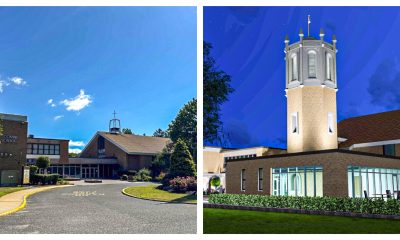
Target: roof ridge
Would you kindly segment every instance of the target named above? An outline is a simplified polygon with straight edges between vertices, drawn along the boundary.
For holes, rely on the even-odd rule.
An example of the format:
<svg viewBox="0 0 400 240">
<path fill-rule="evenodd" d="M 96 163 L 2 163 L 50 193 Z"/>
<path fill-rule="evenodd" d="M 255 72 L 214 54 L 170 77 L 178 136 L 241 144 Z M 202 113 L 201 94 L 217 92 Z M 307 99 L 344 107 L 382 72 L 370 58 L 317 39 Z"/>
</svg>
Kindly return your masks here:
<svg viewBox="0 0 400 240">
<path fill-rule="evenodd" d="M 344 119 L 340 121 L 339 122 L 339 123 L 349 120 L 354 119 L 358 119 L 372 116 L 376 115 L 380 115 L 387 114 L 393 112 L 400 112 L 400 109 L 396 110 L 393 110 L 382 112 L 373 113 L 365 115 L 357 116 L 352 117 Z"/>
</svg>

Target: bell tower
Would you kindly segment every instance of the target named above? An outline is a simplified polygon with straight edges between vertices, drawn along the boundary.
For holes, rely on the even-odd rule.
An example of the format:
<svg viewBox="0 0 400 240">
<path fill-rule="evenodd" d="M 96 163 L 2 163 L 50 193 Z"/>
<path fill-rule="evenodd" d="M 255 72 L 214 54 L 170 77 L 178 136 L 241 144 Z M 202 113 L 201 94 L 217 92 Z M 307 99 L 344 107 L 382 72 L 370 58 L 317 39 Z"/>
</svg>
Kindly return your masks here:
<svg viewBox="0 0 400 240">
<path fill-rule="evenodd" d="M 338 147 L 337 138 L 337 123 L 336 100 L 337 85 L 336 72 L 336 37 L 332 35 L 332 43 L 324 42 L 324 29 L 320 29 L 319 40 L 310 35 L 310 29 L 311 19 L 308 15 L 308 32 L 306 38 L 301 28 L 299 32 L 299 41 L 289 45 L 289 39 L 287 35 L 284 41 L 285 45 L 286 77 L 287 117 L 287 149 L 289 153 L 330 149 L 335 149 Z"/>
<path fill-rule="evenodd" d="M 114 117 L 111 121 L 110 119 L 109 126 L 109 132 L 115 134 L 119 134 L 121 133 L 120 120 L 116 118 L 116 114 L 115 109 L 113 113 Z"/>
</svg>

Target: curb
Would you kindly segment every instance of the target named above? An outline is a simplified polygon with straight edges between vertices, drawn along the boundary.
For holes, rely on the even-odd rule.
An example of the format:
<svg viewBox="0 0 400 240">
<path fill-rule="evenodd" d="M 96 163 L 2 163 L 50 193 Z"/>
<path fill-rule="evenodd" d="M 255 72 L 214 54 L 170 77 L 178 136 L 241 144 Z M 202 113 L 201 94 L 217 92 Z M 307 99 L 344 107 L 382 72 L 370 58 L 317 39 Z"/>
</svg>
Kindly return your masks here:
<svg viewBox="0 0 400 240">
<path fill-rule="evenodd" d="M 181 202 L 183 203 L 177 202 L 170 202 L 159 200 L 153 199 L 149 199 L 137 197 L 129 194 L 124 191 L 129 188 L 131 187 L 127 187 L 121 190 L 122 194 L 123 194 L 130 197 L 143 200 L 158 202 L 173 204 L 182 204 L 197 205 L 197 201 L 196 203 L 187 203 Z"/>
<path fill-rule="evenodd" d="M 19 211 L 25 208 L 27 203 L 27 198 L 34 194 L 50 190 L 57 188 L 67 187 L 71 185 L 64 185 L 66 186 L 61 186 L 49 188 L 43 189 L 39 191 L 30 193 L 24 195 L 22 203 L 17 207 L 11 210 L 1 213 L 0 212 L 0 217 L 6 216 Z"/>
</svg>

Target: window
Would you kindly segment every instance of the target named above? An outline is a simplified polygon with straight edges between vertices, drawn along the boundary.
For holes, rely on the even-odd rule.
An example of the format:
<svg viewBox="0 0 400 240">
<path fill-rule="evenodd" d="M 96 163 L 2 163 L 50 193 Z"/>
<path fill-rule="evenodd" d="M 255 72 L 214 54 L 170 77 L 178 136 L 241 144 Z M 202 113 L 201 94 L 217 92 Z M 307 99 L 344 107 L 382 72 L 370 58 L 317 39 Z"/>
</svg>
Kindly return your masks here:
<svg viewBox="0 0 400 240">
<path fill-rule="evenodd" d="M 323 181 L 322 177 L 323 173 L 323 168 L 319 166 L 311 166 L 307 167 L 301 167 L 279 168 L 272 168 L 272 181 L 271 194 L 277 196 L 323 196 Z"/>
<path fill-rule="evenodd" d="M 331 134 L 333 133 L 334 128 L 333 119 L 333 115 L 332 113 L 328 113 L 328 133 Z"/>
<path fill-rule="evenodd" d="M 258 171 L 258 191 L 263 191 L 263 168 L 259 168 Z"/>
<path fill-rule="evenodd" d="M 47 145 L 44 145 L 44 153 L 45 155 L 49 155 L 50 154 L 49 151 L 49 145 L 45 144 Z"/>
<path fill-rule="evenodd" d="M 27 154 L 32 154 L 32 150 L 33 152 L 32 148 L 32 144 L 28 144 L 27 147 Z"/>
<path fill-rule="evenodd" d="M 329 53 L 327 53 L 326 58 L 326 76 L 327 80 L 333 80 L 333 62 L 332 55 Z"/>
<path fill-rule="evenodd" d="M 311 50 L 308 54 L 308 66 L 309 78 L 316 78 L 316 52 L 312 51 Z"/>
<path fill-rule="evenodd" d="M 32 154 L 38 154 L 38 144 L 33 144 L 33 149 Z"/>
<path fill-rule="evenodd" d="M 38 147 L 38 154 L 44 154 L 44 150 L 43 152 L 44 147 L 43 144 L 39 144 Z"/>
<path fill-rule="evenodd" d="M 348 166 L 348 191 L 349 197 L 355 197 L 364 198 L 365 191 L 368 197 L 372 197 L 378 194 L 385 194 L 388 189 L 392 193 L 398 193 L 400 185 L 400 169 L 371 168 L 356 166 Z"/>
<path fill-rule="evenodd" d="M 246 188 L 245 184 L 246 180 L 245 173 L 245 169 L 242 169 L 241 172 L 241 191 L 245 191 L 245 186 Z"/>
<path fill-rule="evenodd" d="M 291 124 L 292 130 L 291 128 L 292 133 L 297 133 L 299 132 L 298 125 L 298 113 L 296 112 L 294 113 L 292 113 L 291 118 Z"/>
<path fill-rule="evenodd" d="M 383 148 L 383 154 L 389 156 L 394 156 L 396 155 L 395 150 L 395 144 L 390 144 L 388 145 L 384 145 Z"/>
<path fill-rule="evenodd" d="M 297 54 L 293 54 L 291 58 L 291 62 L 292 72 L 291 80 L 293 81 L 298 79 L 298 69 L 297 58 Z"/>
<path fill-rule="evenodd" d="M 39 155 L 59 155 L 60 144 L 27 144 L 27 152 L 28 154 Z"/>
<path fill-rule="evenodd" d="M 54 154 L 57 155 L 61 154 L 60 153 L 60 145 L 55 145 L 55 150 Z"/>
</svg>

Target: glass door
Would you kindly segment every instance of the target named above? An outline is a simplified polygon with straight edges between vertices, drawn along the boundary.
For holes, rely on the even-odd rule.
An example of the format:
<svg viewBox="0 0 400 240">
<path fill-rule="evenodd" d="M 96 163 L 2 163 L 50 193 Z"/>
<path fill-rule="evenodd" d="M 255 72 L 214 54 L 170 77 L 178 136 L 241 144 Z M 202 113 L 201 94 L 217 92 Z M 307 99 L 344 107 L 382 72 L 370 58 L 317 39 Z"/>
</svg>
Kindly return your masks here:
<svg viewBox="0 0 400 240">
<path fill-rule="evenodd" d="M 82 178 L 84 179 L 88 178 L 87 174 L 88 172 L 88 168 L 84 167 L 82 167 L 81 174 Z"/>
<path fill-rule="evenodd" d="M 398 193 L 399 195 L 398 177 L 397 175 L 393 175 L 393 198 L 396 198 L 397 196 Z"/>
</svg>

